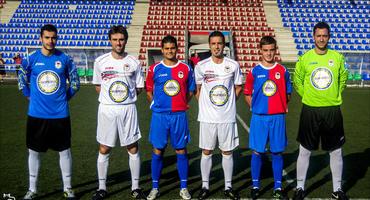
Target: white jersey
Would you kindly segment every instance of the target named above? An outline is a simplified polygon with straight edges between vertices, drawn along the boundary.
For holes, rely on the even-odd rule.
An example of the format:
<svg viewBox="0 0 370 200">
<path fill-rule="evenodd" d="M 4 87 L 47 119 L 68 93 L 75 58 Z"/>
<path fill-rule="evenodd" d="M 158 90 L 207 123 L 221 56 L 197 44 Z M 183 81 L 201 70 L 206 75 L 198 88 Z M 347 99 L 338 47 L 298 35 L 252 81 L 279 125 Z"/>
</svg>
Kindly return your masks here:
<svg viewBox="0 0 370 200">
<path fill-rule="evenodd" d="M 101 90 L 99 96 L 99 103 L 107 105 L 121 105 L 134 103 L 137 99 L 136 88 L 144 88 L 144 77 L 141 68 L 140 62 L 133 56 L 127 55 L 122 59 L 114 59 L 111 53 L 107 53 L 95 59 L 94 67 L 93 84 L 101 86 Z"/>
<path fill-rule="evenodd" d="M 219 64 L 214 63 L 211 57 L 198 63 L 195 68 L 195 72 L 196 84 L 201 86 L 199 101 L 199 106 L 198 121 L 210 123 L 231 123 L 236 122 L 236 104 L 235 85 L 242 85 L 242 76 L 239 65 L 236 61 L 226 57 L 224 57 L 223 62 Z"/>
</svg>

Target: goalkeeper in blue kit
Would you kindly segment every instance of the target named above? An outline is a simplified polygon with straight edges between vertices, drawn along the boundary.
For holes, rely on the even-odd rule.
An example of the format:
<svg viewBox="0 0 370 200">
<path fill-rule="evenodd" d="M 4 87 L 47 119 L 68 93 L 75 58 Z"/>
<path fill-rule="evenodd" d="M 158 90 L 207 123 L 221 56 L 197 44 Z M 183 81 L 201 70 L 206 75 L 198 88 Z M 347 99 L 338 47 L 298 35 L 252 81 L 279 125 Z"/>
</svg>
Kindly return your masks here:
<svg viewBox="0 0 370 200">
<path fill-rule="evenodd" d="M 55 48 L 57 40 L 57 30 L 54 25 L 44 25 L 41 29 L 41 36 L 42 48 L 31 53 L 23 62 L 18 74 L 18 84 L 20 89 L 29 101 L 29 105 L 27 122 L 26 141 L 29 154 L 28 158 L 29 176 L 29 189 L 23 199 L 33 199 L 37 197 L 37 182 L 40 164 L 40 153 L 51 149 L 59 152 L 61 173 L 62 173 L 64 197 L 69 200 L 75 199 L 75 195 L 71 187 L 72 165 L 72 160 L 70 148 L 71 146 L 71 127 L 68 101 L 72 98 L 79 89 L 79 80 L 76 67 L 70 57 Z"/>
</svg>

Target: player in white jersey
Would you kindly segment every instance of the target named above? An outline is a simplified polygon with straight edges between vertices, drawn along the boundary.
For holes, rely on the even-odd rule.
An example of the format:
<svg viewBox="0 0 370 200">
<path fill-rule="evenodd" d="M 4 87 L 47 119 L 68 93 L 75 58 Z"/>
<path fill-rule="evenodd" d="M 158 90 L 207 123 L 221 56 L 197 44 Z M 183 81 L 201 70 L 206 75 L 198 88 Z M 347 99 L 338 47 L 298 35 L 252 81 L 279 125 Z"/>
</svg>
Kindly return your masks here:
<svg viewBox="0 0 370 200">
<path fill-rule="evenodd" d="M 109 39 L 112 46 L 112 51 L 99 57 L 95 60 L 94 67 L 93 83 L 96 87 L 96 90 L 99 95 L 99 101 L 97 133 L 97 140 L 99 144 L 99 153 L 97 161 L 97 165 L 99 182 L 99 187 L 91 199 L 95 200 L 99 200 L 107 197 L 106 181 L 111 148 L 115 146 L 118 136 L 121 147 L 126 146 L 129 156 L 129 163 L 131 174 L 132 188 L 131 196 L 136 199 L 144 199 L 146 198 L 141 188 L 139 188 L 140 164 L 140 158 L 138 146 L 138 140 L 142 137 L 139 129 L 137 112 L 135 103 L 138 95 L 144 86 L 144 79 L 140 63 L 135 57 L 128 55 L 125 51 L 125 47 L 128 37 L 127 31 L 122 25 L 110 27 L 109 35 Z"/>
<path fill-rule="evenodd" d="M 223 52 L 225 45 L 225 37 L 220 31 L 213 31 L 209 37 L 209 44 L 212 56 L 209 58 L 198 63 L 195 68 L 195 75 L 197 87 L 197 92 L 196 96 L 199 102 L 199 108 L 198 121 L 200 121 L 200 133 L 199 146 L 202 150 L 201 164 L 202 186 L 198 199 L 206 199 L 209 195 L 209 178 L 212 165 L 212 154 L 218 140 L 219 148 L 222 152 L 222 164 L 225 180 L 225 188 L 224 195 L 232 199 L 239 199 L 238 193 L 232 189 L 233 159 L 233 150 L 239 145 L 239 141 L 236 120 L 236 100 L 242 89 L 242 75 L 238 63 L 230 58 L 224 57 Z"/>
</svg>

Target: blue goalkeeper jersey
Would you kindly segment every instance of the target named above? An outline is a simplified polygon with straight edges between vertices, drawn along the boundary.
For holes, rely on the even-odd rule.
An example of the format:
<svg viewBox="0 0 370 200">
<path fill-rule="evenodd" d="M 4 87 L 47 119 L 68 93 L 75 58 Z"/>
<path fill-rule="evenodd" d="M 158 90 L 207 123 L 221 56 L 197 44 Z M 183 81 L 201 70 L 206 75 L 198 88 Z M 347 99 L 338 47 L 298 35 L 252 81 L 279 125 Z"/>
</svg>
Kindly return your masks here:
<svg viewBox="0 0 370 200">
<path fill-rule="evenodd" d="M 41 49 L 31 53 L 23 62 L 18 74 L 18 81 L 19 88 L 23 93 L 30 100 L 29 105 L 28 115 L 34 117 L 46 119 L 54 119 L 69 117 L 69 111 L 68 100 L 79 90 L 80 84 L 76 67 L 70 57 L 59 50 L 55 50 L 54 54 L 50 56 L 46 56 L 41 53 Z"/>
</svg>

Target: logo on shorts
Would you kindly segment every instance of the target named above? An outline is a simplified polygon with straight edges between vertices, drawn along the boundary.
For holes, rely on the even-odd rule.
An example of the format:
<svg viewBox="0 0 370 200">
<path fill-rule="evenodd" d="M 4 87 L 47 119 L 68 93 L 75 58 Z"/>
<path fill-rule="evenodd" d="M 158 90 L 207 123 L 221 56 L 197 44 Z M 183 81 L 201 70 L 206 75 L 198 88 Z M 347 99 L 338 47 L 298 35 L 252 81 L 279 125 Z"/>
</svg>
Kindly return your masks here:
<svg viewBox="0 0 370 200">
<path fill-rule="evenodd" d="M 229 98 L 228 93 L 228 89 L 223 85 L 217 85 L 212 88 L 209 94 L 210 99 L 213 104 L 217 106 L 222 106 L 226 104 Z"/>
<path fill-rule="evenodd" d="M 174 96 L 178 94 L 180 90 L 180 85 L 177 80 L 170 80 L 166 81 L 163 87 L 164 92 L 169 96 Z"/>
<path fill-rule="evenodd" d="M 274 81 L 270 80 L 268 80 L 263 84 L 262 88 L 263 94 L 268 97 L 272 96 L 276 93 L 277 89 L 277 87 Z"/>
<path fill-rule="evenodd" d="M 184 77 L 184 73 L 181 71 L 178 72 L 178 77 L 182 79 Z"/>
<path fill-rule="evenodd" d="M 62 66 L 62 65 L 61 61 L 56 61 L 55 63 L 55 67 L 56 69 L 60 69 Z"/>
<path fill-rule="evenodd" d="M 53 94 L 59 89 L 60 85 L 60 78 L 58 74 L 53 71 L 49 70 L 45 70 L 38 75 L 37 80 L 37 87 L 41 93 L 46 94 L 44 95 L 49 95 Z"/>
<path fill-rule="evenodd" d="M 315 88 L 319 90 L 324 90 L 330 87 L 332 83 L 333 79 L 333 77 L 332 72 L 328 69 L 324 67 L 322 67 L 315 69 L 311 74 L 311 83 L 313 86 Z"/>
<path fill-rule="evenodd" d="M 113 102 L 119 103 L 123 102 L 128 98 L 129 94 L 129 92 L 127 84 L 121 81 L 114 81 L 109 88 L 108 93 L 109 91 L 109 96 Z"/>
<path fill-rule="evenodd" d="M 281 76 L 279 72 L 276 72 L 275 77 L 278 81 L 279 80 Z"/>
</svg>

